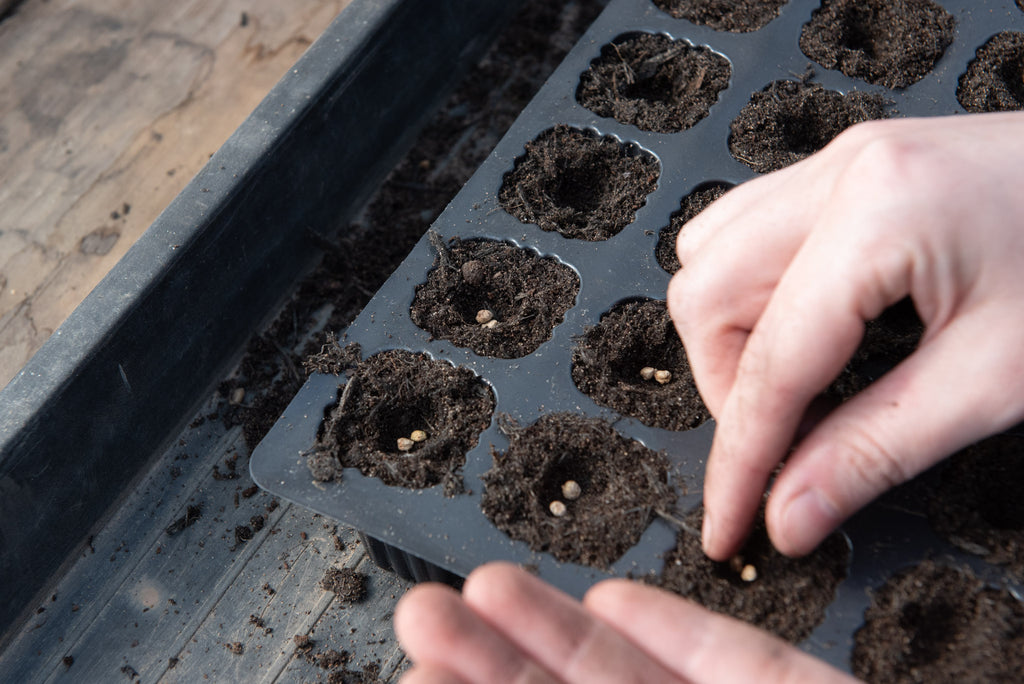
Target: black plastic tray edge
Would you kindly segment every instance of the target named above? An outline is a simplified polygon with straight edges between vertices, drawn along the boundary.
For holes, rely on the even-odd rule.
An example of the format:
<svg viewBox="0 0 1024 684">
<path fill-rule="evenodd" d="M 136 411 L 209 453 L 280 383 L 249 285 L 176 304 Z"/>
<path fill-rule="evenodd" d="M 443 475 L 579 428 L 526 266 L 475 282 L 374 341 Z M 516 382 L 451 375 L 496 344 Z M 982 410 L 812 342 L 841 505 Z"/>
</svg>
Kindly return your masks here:
<svg viewBox="0 0 1024 684">
<path fill-rule="evenodd" d="M 297 276 L 310 267 L 319 252 L 305 231 L 310 228 L 325 232 L 345 223 L 411 143 L 414 135 L 459 75 L 488 44 L 517 3 L 494 0 L 451 0 L 441 5 L 400 0 L 355 0 L 311 47 L 115 267 L 0 394 L 0 633 L 17 622 L 20 614 L 146 462 L 178 433 L 216 382 L 238 358 L 249 335 L 273 313 Z"/>
</svg>

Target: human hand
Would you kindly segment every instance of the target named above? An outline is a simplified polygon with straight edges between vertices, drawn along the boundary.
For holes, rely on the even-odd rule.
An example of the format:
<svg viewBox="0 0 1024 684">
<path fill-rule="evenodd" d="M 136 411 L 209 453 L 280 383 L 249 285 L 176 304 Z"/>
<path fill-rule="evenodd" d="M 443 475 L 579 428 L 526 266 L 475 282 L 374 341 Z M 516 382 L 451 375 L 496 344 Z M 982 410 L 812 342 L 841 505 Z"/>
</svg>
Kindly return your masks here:
<svg viewBox="0 0 1024 684">
<path fill-rule="evenodd" d="M 800 682 L 845 683 L 855 680 L 779 639 L 735 619 L 716 614 L 675 595 L 626 580 L 607 580 L 590 589 L 581 604 L 520 569 L 507 564 L 491 564 L 474 571 L 467 579 L 461 596 L 449 587 L 433 584 L 416 585 L 397 605 L 394 628 L 403 647 L 416 666 L 403 677 L 404 684 L 451 684 L 481 682 L 611 682 L 684 682 L 704 684 Z"/>
<path fill-rule="evenodd" d="M 670 282 L 668 307 L 684 342 L 699 390 L 718 424 L 706 472 L 704 549 L 713 559 L 725 560 L 738 550 L 749 528 L 773 470 L 790 454 L 772 486 L 765 517 L 772 541 L 783 554 L 806 554 L 847 517 L 887 489 L 909 479 L 958 449 L 1024 419 L 1024 189 L 1024 112 L 868 122 L 849 129 L 819 153 L 795 165 L 736 187 L 683 227 L 676 246 L 683 267 Z M 886 375 L 829 414 L 793 447 L 794 437 L 810 402 L 836 377 L 859 344 L 866 322 L 909 294 L 927 329 L 917 350 Z"/>
</svg>

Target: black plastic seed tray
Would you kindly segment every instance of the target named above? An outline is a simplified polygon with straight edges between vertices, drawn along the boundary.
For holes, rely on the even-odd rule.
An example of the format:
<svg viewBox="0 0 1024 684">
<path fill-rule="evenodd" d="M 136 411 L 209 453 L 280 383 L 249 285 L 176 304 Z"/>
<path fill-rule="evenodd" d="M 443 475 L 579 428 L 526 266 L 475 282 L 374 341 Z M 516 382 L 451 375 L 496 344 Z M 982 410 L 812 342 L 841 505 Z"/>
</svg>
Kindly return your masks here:
<svg viewBox="0 0 1024 684">
<path fill-rule="evenodd" d="M 432 336 L 412 323 L 409 312 L 417 286 L 425 281 L 438 253 L 425 236 L 348 330 L 342 343 L 359 342 L 364 358 L 391 348 L 418 351 L 472 370 L 494 388 L 498 413 L 508 414 L 525 426 L 548 412 L 565 411 L 608 419 L 618 432 L 670 457 L 681 496 L 677 508 L 683 512 L 699 504 L 705 462 L 714 429 L 712 420 L 688 432 L 652 428 L 600 406 L 577 389 L 570 376 L 572 351 L 579 337 L 617 303 L 634 298 L 664 299 L 670 276 L 654 259 L 658 234 L 687 195 L 707 182 L 741 183 L 757 174 L 729 153 L 730 124 L 754 93 L 776 80 L 798 80 L 812 62 L 798 47 L 801 30 L 819 4 L 818 0 L 790 0 L 766 27 L 749 33 L 722 32 L 669 16 L 648 0 L 613 0 L 432 228 L 445 240 L 480 238 L 503 240 L 556 258 L 578 272 L 581 285 L 576 301 L 546 343 L 524 358 L 506 359 L 483 357 Z M 482 475 L 492 466 L 491 450 L 505 451 L 509 443 L 494 419 L 467 455 L 463 472 L 468 493 L 445 498 L 439 486 L 417 490 L 389 486 L 349 468 L 340 482 L 314 483 L 306 462 L 324 415 L 338 400 L 344 376 L 313 375 L 251 458 L 252 477 L 265 489 L 364 531 L 374 561 L 415 579 L 455 579 L 486 562 L 501 559 L 532 565 L 542 578 L 579 597 L 592 584 L 611 575 L 660 573 L 663 554 L 674 546 L 677 529 L 657 518 L 637 543 L 606 571 L 557 561 L 500 532 L 481 512 Z M 499 188 L 527 143 L 559 124 L 616 138 L 652 154 L 660 165 L 657 186 L 628 226 L 609 239 L 591 242 L 567 238 L 514 218 L 499 204 Z M 575 95 L 582 74 L 611 40 L 631 32 L 662 34 L 710 49 L 728 59 L 732 77 L 705 118 L 680 133 L 654 133 L 596 115 L 577 103 Z M 851 564 L 824 621 L 801 646 L 848 671 L 852 634 L 862 622 L 870 588 L 879 586 L 894 570 L 928 557 L 945 556 L 972 567 L 984 578 L 1021 589 L 996 568 L 959 552 L 932 533 L 912 486 L 879 500 L 843 527 L 853 551 Z M 1010 0 L 943 0 L 940 4 L 956 18 L 954 40 L 928 74 L 902 90 L 876 86 L 815 65 L 812 81 L 834 91 L 880 93 L 893 116 L 928 116 L 964 113 L 955 96 L 958 80 L 979 47 L 1000 30 L 1024 30 L 1024 13 Z"/>
</svg>

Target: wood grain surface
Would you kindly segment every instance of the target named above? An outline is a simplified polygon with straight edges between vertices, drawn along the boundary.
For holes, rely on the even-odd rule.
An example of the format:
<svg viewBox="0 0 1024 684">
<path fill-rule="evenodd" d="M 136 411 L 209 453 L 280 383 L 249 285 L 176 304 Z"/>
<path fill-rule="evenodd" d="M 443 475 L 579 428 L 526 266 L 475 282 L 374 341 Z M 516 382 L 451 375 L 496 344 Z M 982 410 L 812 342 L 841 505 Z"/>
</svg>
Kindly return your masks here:
<svg viewBox="0 0 1024 684">
<path fill-rule="evenodd" d="M 181 0 L 25 0 L 11 5 L 11 13 L 0 24 L 0 386 L 5 385 L 106 273 L 350 0 Z"/>
</svg>

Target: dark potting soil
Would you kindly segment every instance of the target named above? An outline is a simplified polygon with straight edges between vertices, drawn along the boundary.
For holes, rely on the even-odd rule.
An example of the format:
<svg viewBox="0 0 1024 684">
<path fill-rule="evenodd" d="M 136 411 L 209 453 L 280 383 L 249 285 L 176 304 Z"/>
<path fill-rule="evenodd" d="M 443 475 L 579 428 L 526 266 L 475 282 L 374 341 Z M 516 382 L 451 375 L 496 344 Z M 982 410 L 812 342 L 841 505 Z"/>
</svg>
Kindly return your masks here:
<svg viewBox="0 0 1024 684">
<path fill-rule="evenodd" d="M 704 555 L 699 534 L 704 510 L 699 507 L 684 517 L 685 528 L 678 533 L 676 548 L 666 555 L 664 569 L 657 583 L 664 588 L 696 601 L 711 609 L 746 621 L 794 643 L 804 640 L 824 619 L 826 608 L 834 599 L 837 587 L 846 576 L 850 555 L 849 544 L 841 534 L 833 533 L 811 554 L 802 558 L 789 558 L 777 552 L 768 538 L 762 512 L 749 538 L 736 557 L 727 562 L 715 562 Z"/>
<path fill-rule="evenodd" d="M 754 93 L 730 126 L 729 149 L 733 156 L 757 172 L 764 173 L 780 169 L 803 159 L 820 150 L 846 128 L 863 121 L 886 118 L 885 101 L 880 95 L 859 92 L 841 93 L 807 81 L 782 80 L 773 82 L 760 91 Z"/>
<path fill-rule="evenodd" d="M 675 489 L 669 482 L 669 465 L 665 456 L 617 433 L 606 421 L 565 413 L 547 414 L 525 428 L 504 417 L 499 420 L 511 443 L 505 452 L 492 451 L 494 465 L 485 475 L 481 506 L 486 517 L 512 538 L 526 542 L 533 551 L 551 553 L 557 560 L 603 568 L 608 566 L 635 544 L 658 512 L 669 511 L 675 502 Z"/>
<path fill-rule="evenodd" d="M 691 127 L 706 116 L 731 77 L 731 67 L 725 58 L 705 47 L 696 47 L 684 40 L 674 40 L 662 34 L 630 33 L 619 37 L 602 48 L 600 55 L 581 76 L 576 95 L 578 103 L 600 116 L 610 117 L 622 123 L 635 125 L 642 130 L 666 133 L 682 131 Z"/>
<path fill-rule="evenodd" d="M 895 576 L 874 593 L 871 605 L 865 612 L 865 624 L 855 635 L 852 662 L 852 673 L 867 681 L 889 684 L 903 682 L 955 683 L 972 682 L 1018 682 L 1024 670 L 1024 603 L 1004 591 L 987 586 L 970 572 L 925 562 Z"/>
<path fill-rule="evenodd" d="M 438 255 L 425 283 L 417 286 L 410 312 L 413 322 L 436 338 L 448 340 L 457 346 L 469 348 L 479 355 L 503 358 L 518 358 L 530 354 L 551 337 L 554 327 L 563 321 L 564 315 L 573 305 L 580 286 L 579 277 L 574 270 L 552 257 L 543 258 L 534 251 L 491 240 L 461 240 L 455 237 L 446 246 L 438 235 L 431 233 L 431 240 Z"/>
<path fill-rule="evenodd" d="M 427 356 L 402 350 L 390 350 L 373 355 L 354 368 L 339 395 L 339 399 L 326 416 L 308 463 L 314 479 L 321 481 L 340 480 L 344 467 L 356 467 L 366 476 L 379 478 L 388 485 L 422 489 L 442 482 L 446 496 L 462 492 L 461 469 L 465 462 L 465 453 L 476 444 L 480 433 L 489 425 L 496 402 L 491 388 L 471 371 Z"/>
<path fill-rule="evenodd" d="M 700 186 L 681 201 L 679 210 L 671 215 L 669 224 L 661 229 L 655 251 L 655 256 L 662 269 L 672 274 L 676 273 L 681 267 L 676 250 L 676 243 L 679 233 L 683 226 L 724 194 L 732 185 L 727 183 L 719 182 L 712 182 Z"/>
<path fill-rule="evenodd" d="M 320 587 L 326 591 L 333 592 L 343 603 L 355 603 L 363 600 L 367 594 L 367 575 L 350 568 L 344 567 L 342 568 L 332 568 L 328 569 L 321 580 Z"/>
<path fill-rule="evenodd" d="M 970 113 L 1024 110 L 1024 33 L 1005 31 L 992 36 L 977 52 L 974 59 L 968 64 L 966 72 L 959 77 L 957 92 L 957 100 Z"/>
<path fill-rule="evenodd" d="M 572 356 L 572 378 L 578 388 L 599 404 L 613 409 L 624 415 L 636 418 L 646 425 L 671 430 L 685 430 L 695 428 L 709 419 L 710 415 L 697 390 L 683 346 L 670 318 L 664 301 L 640 300 L 619 304 L 603 315 L 598 325 L 589 327 L 579 339 Z"/>
<path fill-rule="evenodd" d="M 987 562 L 1004 566 L 1019 582 L 1024 582 L 1024 458 L 1024 435 L 1005 434 L 989 438 L 967 448 L 950 458 L 941 474 L 940 482 L 930 501 L 928 517 L 935 530 L 957 547 L 983 557 Z"/>
<path fill-rule="evenodd" d="M 659 173 L 659 164 L 653 155 L 633 143 L 624 144 L 611 136 L 600 136 L 561 124 L 542 133 L 534 140 L 525 144 L 525 154 L 516 159 L 514 169 L 505 175 L 498 197 L 503 208 L 524 223 L 536 223 L 542 230 L 558 232 L 567 238 L 601 241 L 614 236 L 634 220 L 635 212 L 645 204 L 647 195 L 655 189 Z"/>
<path fill-rule="evenodd" d="M 955 18 L 932 0 L 823 0 L 821 8 L 814 10 L 810 22 L 803 27 L 799 44 L 804 54 L 825 68 L 837 69 L 847 76 L 891 88 L 902 88 L 918 81 L 932 69 L 954 38 Z"/>
<path fill-rule="evenodd" d="M 675 18 L 683 18 L 700 25 L 707 25 L 713 29 L 739 33 L 755 31 L 763 27 L 778 16 L 780 9 L 788 0 L 653 0 L 655 5 Z"/>
</svg>

